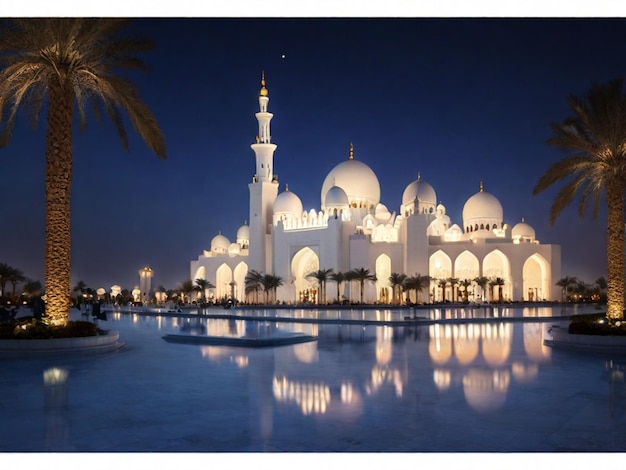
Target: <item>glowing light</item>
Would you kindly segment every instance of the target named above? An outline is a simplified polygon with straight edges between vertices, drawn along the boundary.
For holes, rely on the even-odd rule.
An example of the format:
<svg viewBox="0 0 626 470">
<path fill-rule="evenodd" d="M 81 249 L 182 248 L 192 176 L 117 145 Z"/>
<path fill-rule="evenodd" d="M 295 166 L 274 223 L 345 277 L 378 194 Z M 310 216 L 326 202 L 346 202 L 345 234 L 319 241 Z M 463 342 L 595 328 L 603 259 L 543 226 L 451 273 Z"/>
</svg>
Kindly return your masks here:
<svg viewBox="0 0 626 470">
<path fill-rule="evenodd" d="M 68 374 L 66 370 L 54 367 L 44 371 L 43 376 L 44 384 L 48 386 L 53 385 L 61 384 L 66 382 Z"/>
</svg>

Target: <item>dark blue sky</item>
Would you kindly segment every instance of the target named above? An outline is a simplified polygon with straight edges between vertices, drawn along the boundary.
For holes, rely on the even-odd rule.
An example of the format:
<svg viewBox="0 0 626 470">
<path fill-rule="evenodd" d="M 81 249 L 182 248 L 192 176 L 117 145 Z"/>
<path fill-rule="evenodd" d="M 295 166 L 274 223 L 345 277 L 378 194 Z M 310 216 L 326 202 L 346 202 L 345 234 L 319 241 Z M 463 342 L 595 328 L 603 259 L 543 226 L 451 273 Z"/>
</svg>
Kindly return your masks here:
<svg viewBox="0 0 626 470">
<path fill-rule="evenodd" d="M 269 92 L 273 142 L 278 145 L 273 163 L 283 191 L 285 184 L 302 199 L 305 209 L 319 209 L 321 185 L 327 173 L 348 156 L 348 144 L 353 141 L 356 157 L 371 167 L 381 183 L 381 202 L 397 212 L 404 189 L 418 174 L 433 186 L 455 224 L 462 225 L 462 204 L 479 189 L 479 182 L 503 204 L 505 222 L 514 225 L 524 217 L 542 242 L 562 245 L 563 275 L 577 276 L 590 283 L 606 273 L 605 209 L 595 222 L 590 211 L 581 221 L 573 204 L 551 228 L 548 223 L 549 208 L 558 187 L 534 197 L 531 189 L 550 165 L 564 156 L 560 150 L 546 146 L 550 121 L 560 121 L 567 116 L 566 95 L 584 93 L 593 82 L 625 76 L 626 61 L 621 50 L 626 41 L 626 21 L 617 19 L 136 19 L 131 28 L 154 39 L 158 48 L 142 57 L 152 68 L 148 74 L 132 74 L 161 125 L 167 141 L 169 158 L 162 162 L 133 134 L 130 153 L 125 153 L 110 123 L 99 124 L 92 118 L 85 133 L 74 133 L 74 173 L 72 204 L 72 283 L 82 280 L 95 289 L 118 284 L 129 289 L 138 283 L 137 270 L 147 264 L 155 270 L 153 284 L 173 288 L 189 277 L 189 262 L 201 253 L 219 231 L 234 241 L 237 228 L 248 218 L 248 184 L 254 172 L 254 154 L 249 147 L 258 131 L 255 116 L 261 71 L 265 71 Z M 44 213 L 45 125 L 33 131 L 22 117 L 9 146 L 0 150 L 3 182 L 0 186 L 0 260 L 22 270 L 28 277 L 44 281 Z"/>
</svg>

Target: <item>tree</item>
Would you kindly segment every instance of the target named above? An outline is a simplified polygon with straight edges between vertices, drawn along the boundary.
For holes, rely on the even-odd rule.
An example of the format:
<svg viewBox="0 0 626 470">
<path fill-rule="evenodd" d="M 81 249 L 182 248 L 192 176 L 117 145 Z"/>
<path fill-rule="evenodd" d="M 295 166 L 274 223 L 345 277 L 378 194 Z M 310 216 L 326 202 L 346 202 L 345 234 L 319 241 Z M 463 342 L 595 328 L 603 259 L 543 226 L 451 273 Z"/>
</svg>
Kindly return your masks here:
<svg viewBox="0 0 626 470">
<path fill-rule="evenodd" d="M 402 304 L 401 292 L 405 281 L 408 275 L 393 272 L 388 279 L 392 288 L 393 294 L 394 302 L 398 304 Z"/>
<path fill-rule="evenodd" d="M 502 302 L 502 288 L 504 285 L 504 281 L 505 280 L 500 277 L 493 277 L 495 278 L 489 280 L 489 284 L 492 288 L 492 294 L 493 292 L 493 287 L 498 286 L 498 302 Z"/>
<path fill-rule="evenodd" d="M 183 302 L 188 301 L 190 301 L 191 293 L 195 291 L 195 287 L 196 287 L 191 279 L 188 279 L 184 281 L 183 282 L 180 289 L 183 294 Z"/>
<path fill-rule="evenodd" d="M 265 303 L 268 304 L 269 302 L 269 293 L 272 292 L 275 302 L 277 288 L 283 285 L 283 279 L 279 276 L 271 274 L 265 274 L 262 278 L 261 284 L 262 284 L 265 294 Z"/>
<path fill-rule="evenodd" d="M 23 293 L 30 297 L 40 295 L 43 289 L 41 282 L 37 280 L 27 279 L 23 287 Z"/>
<path fill-rule="evenodd" d="M 437 285 L 441 288 L 442 292 L 442 302 L 445 303 L 446 299 L 446 291 L 447 283 L 448 285 L 447 279 L 438 279 L 437 281 Z"/>
<path fill-rule="evenodd" d="M 473 282 L 469 279 L 462 279 L 459 283 L 464 289 L 462 294 L 463 302 L 468 302 L 469 300 L 469 288 Z"/>
<path fill-rule="evenodd" d="M 317 280 L 319 286 L 320 294 L 318 297 L 318 304 L 322 303 L 326 303 L 326 283 L 329 278 L 334 271 L 331 269 L 320 269 L 314 272 L 309 273 L 304 277 L 309 278 L 313 278 Z"/>
<path fill-rule="evenodd" d="M 152 113 L 139 97 L 138 91 L 131 81 L 117 75 L 116 71 L 125 69 L 145 71 L 146 67 L 136 55 L 152 48 L 152 42 L 121 37 L 121 31 L 126 22 L 118 19 L 56 18 L 13 19 L 0 29 L 0 60 L 5 65 L 0 74 L 0 123 L 4 123 L 0 140 L 0 145 L 6 145 L 10 139 L 18 109 L 26 109 L 35 125 L 43 105 L 47 100 L 46 171 L 46 224 L 45 273 L 47 322 L 54 325 L 65 325 L 69 319 L 70 267 L 70 203 L 72 172 L 72 123 L 75 104 L 82 130 L 86 127 L 86 107 L 90 106 L 99 120 L 104 110 L 114 123 L 124 148 L 128 151 L 128 139 L 123 119 L 123 110 L 127 113 L 134 128 L 154 153 L 162 158 L 166 158 L 166 147 L 162 133 Z"/>
<path fill-rule="evenodd" d="M 259 304 L 258 303 L 258 291 L 261 289 L 263 276 L 262 274 L 255 270 L 250 270 L 246 275 L 244 280 L 245 288 L 245 294 L 247 295 L 254 292 L 255 296 L 255 303 Z"/>
<path fill-rule="evenodd" d="M 474 277 L 473 282 L 476 283 L 481 289 L 481 293 L 482 299 L 483 301 L 487 300 L 485 296 L 486 287 L 489 282 L 489 278 L 485 276 L 479 276 L 475 278 Z"/>
<path fill-rule="evenodd" d="M 416 275 L 406 278 L 404 282 L 404 288 L 408 291 L 415 290 L 416 303 L 419 303 L 419 295 L 429 284 L 431 280 L 430 275 L 423 276 L 418 273 Z"/>
<path fill-rule="evenodd" d="M 567 276 L 560 279 L 555 285 L 562 288 L 562 301 L 564 302 L 568 300 L 569 296 L 570 287 L 577 285 L 579 281 L 576 277 L 571 277 Z"/>
<path fill-rule="evenodd" d="M 204 302 L 206 299 L 206 290 L 211 289 L 216 287 L 209 281 L 205 279 L 199 278 L 198 278 L 194 280 L 196 285 L 200 290 L 201 296 L 201 300 Z"/>
<path fill-rule="evenodd" d="M 15 299 L 16 290 L 17 284 L 26 281 L 26 278 L 22 272 L 22 271 L 16 268 L 11 268 L 6 278 L 12 285 L 12 298 Z"/>
<path fill-rule="evenodd" d="M 356 280 L 356 274 L 353 270 L 349 270 L 351 271 L 344 272 L 344 278 L 347 283 L 348 281 L 348 295 L 349 299 L 348 299 L 350 303 L 352 302 L 351 295 L 352 288 L 351 283 L 352 281 Z"/>
<path fill-rule="evenodd" d="M 0 287 L 1 295 L 6 296 L 5 288 L 7 283 L 9 282 L 9 279 L 14 268 L 7 264 L 2 262 L 0 265 Z"/>
<path fill-rule="evenodd" d="M 446 279 L 446 282 L 451 285 L 452 298 L 452 302 L 456 302 L 457 298 L 455 286 L 460 282 L 458 278 L 455 278 L 451 277 Z"/>
<path fill-rule="evenodd" d="M 551 123 L 552 136 L 548 139 L 547 144 L 565 150 L 569 155 L 553 164 L 539 180 L 533 190 L 535 195 L 555 184 L 570 179 L 557 193 L 550 210 L 550 225 L 554 223 L 561 212 L 580 194 L 578 209 L 579 216 L 583 217 L 589 200 L 593 199 L 594 217 L 597 217 L 601 195 L 606 195 L 607 211 L 607 254 L 608 266 L 607 317 L 613 321 L 624 318 L 624 220 L 624 194 L 626 187 L 626 97 L 623 92 L 623 79 L 616 79 L 603 84 L 593 84 L 582 98 L 572 95 L 568 97 L 568 106 L 573 114 L 560 123 Z"/>
<path fill-rule="evenodd" d="M 360 267 L 362 268 L 356 268 L 351 271 L 354 276 L 354 280 L 359 281 L 360 289 L 360 303 L 364 303 L 364 286 L 366 281 L 376 282 L 377 280 L 376 276 L 367 269 Z"/>
<path fill-rule="evenodd" d="M 342 283 L 346 280 L 345 274 L 341 272 L 332 272 L 329 277 L 332 281 L 336 283 L 337 293 L 337 302 L 341 304 L 340 291 L 340 287 Z"/>
</svg>

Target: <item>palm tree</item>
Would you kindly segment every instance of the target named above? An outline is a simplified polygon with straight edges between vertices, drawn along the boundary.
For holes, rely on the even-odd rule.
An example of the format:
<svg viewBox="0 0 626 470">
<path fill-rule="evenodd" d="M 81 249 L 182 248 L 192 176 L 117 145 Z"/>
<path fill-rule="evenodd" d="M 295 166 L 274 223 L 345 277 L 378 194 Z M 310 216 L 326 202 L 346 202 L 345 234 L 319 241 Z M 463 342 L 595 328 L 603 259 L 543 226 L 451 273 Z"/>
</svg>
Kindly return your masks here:
<svg viewBox="0 0 626 470">
<path fill-rule="evenodd" d="M 5 288 L 7 283 L 12 273 L 14 268 L 7 264 L 2 262 L 0 265 L 0 289 L 2 296 L 6 296 Z"/>
<path fill-rule="evenodd" d="M 216 287 L 209 281 L 205 279 L 199 278 L 198 278 L 194 280 L 196 285 L 200 290 L 201 296 L 201 300 L 204 302 L 206 299 L 206 290 L 211 289 Z"/>
<path fill-rule="evenodd" d="M 562 301 L 564 302 L 568 300 L 570 288 L 578 284 L 579 280 L 575 277 L 565 276 L 558 281 L 555 285 L 562 288 Z"/>
<path fill-rule="evenodd" d="M 79 308 L 84 301 L 83 294 L 86 292 L 87 286 L 85 282 L 81 280 L 80 279 L 71 291 L 78 295 L 76 295 L 76 307 Z"/>
<path fill-rule="evenodd" d="M 247 295 L 253 292 L 255 293 L 255 303 L 259 304 L 258 303 L 258 291 L 261 289 L 263 276 L 262 274 L 255 270 L 250 270 L 246 275 L 244 280 L 245 286 L 245 291 L 246 295 Z"/>
<path fill-rule="evenodd" d="M 336 283 L 337 293 L 337 302 L 341 303 L 340 292 L 340 287 L 342 283 L 346 280 L 345 274 L 341 272 L 332 272 L 329 277 L 332 281 Z"/>
<path fill-rule="evenodd" d="M 440 279 L 437 281 L 437 285 L 442 289 L 442 302 L 445 303 L 446 299 L 446 294 L 445 296 L 447 284 L 447 279 Z"/>
<path fill-rule="evenodd" d="M 27 295 L 28 297 L 32 297 L 40 294 L 43 289 L 41 282 L 37 280 L 27 279 L 23 287 L 23 293 Z"/>
<path fill-rule="evenodd" d="M 186 299 L 192 300 L 190 298 L 190 294 L 195 291 L 195 287 L 196 287 L 191 279 L 186 279 L 188 280 L 183 281 L 182 286 L 181 284 L 180 290 L 183 294 L 183 301 L 184 303 Z"/>
<path fill-rule="evenodd" d="M 404 282 L 404 288 L 408 291 L 415 290 L 416 303 L 419 303 L 419 295 L 429 284 L 431 280 L 430 275 L 423 276 L 418 273 L 416 275 L 406 278 Z"/>
<path fill-rule="evenodd" d="M 392 287 L 394 302 L 400 304 L 402 303 L 401 293 L 403 285 L 408 275 L 393 272 L 388 279 L 391 286 Z"/>
<path fill-rule="evenodd" d="M 377 280 L 376 276 L 367 269 L 360 267 L 362 268 L 356 268 L 351 271 L 354 276 L 354 280 L 359 281 L 360 289 L 360 303 L 364 303 L 364 286 L 366 281 L 376 282 Z"/>
<path fill-rule="evenodd" d="M 468 290 L 469 286 L 471 286 L 472 282 L 470 279 L 464 279 L 459 282 L 460 286 L 464 287 L 462 298 L 463 296 L 463 302 L 468 302 L 469 291 Z"/>
<path fill-rule="evenodd" d="M 319 287 L 320 291 L 320 295 L 318 297 L 318 304 L 322 303 L 326 303 L 326 283 L 329 278 L 334 271 L 331 269 L 320 269 L 314 272 L 309 273 L 304 277 L 309 278 L 313 278 L 317 280 Z"/>
<path fill-rule="evenodd" d="M 354 271 L 355 270 L 349 270 L 351 271 L 344 272 L 344 278 L 347 283 L 348 281 L 348 298 L 350 304 L 352 301 L 351 297 L 352 285 L 351 286 L 352 281 L 356 280 L 356 275 Z"/>
<path fill-rule="evenodd" d="M 605 194 L 607 202 L 607 250 L 608 270 L 607 317 L 612 321 L 624 318 L 624 246 L 624 224 L 625 220 L 624 195 L 626 183 L 626 97 L 623 92 L 623 79 L 617 79 L 604 84 L 594 84 L 582 99 L 571 94 L 568 99 L 568 105 L 573 114 L 561 123 L 550 123 L 553 135 L 546 143 L 570 152 L 565 158 L 553 164 L 539 180 L 533 190 L 533 194 L 538 194 L 554 184 L 572 178 L 558 192 L 550 210 L 550 224 L 554 224 L 557 217 L 576 197 L 577 193 L 581 194 L 578 210 L 579 216 L 583 216 L 590 198 L 594 200 L 594 217 L 597 216 L 601 195 Z"/>
<path fill-rule="evenodd" d="M 481 293 L 482 299 L 483 301 L 487 300 L 485 296 L 486 287 L 489 282 L 489 278 L 485 276 L 479 276 L 475 278 L 474 277 L 473 282 L 476 283 L 481 289 Z"/>
<path fill-rule="evenodd" d="M 127 69 L 145 71 L 147 67 L 138 59 L 137 54 L 151 49 L 153 44 L 144 40 L 132 40 L 119 34 L 125 22 L 118 19 L 57 18 L 14 19 L 0 30 L 0 61 L 5 65 L 0 75 L 0 122 L 5 122 L 0 137 L 0 145 L 6 145 L 10 139 L 18 109 L 26 108 L 35 124 L 42 108 L 47 99 L 45 280 L 47 299 L 47 321 L 54 325 L 65 325 L 69 319 L 70 265 L 70 203 L 72 172 L 72 122 L 75 103 L 82 130 L 86 121 L 85 109 L 90 105 L 99 119 L 104 110 L 114 123 L 125 149 L 128 149 L 128 138 L 122 118 L 123 110 L 127 113 L 134 128 L 155 154 L 166 159 L 166 148 L 164 138 L 153 114 L 141 100 L 133 83 L 115 74 L 117 70 Z"/>
<path fill-rule="evenodd" d="M 502 302 L 502 286 L 504 286 L 504 281 L 505 280 L 500 277 L 493 277 L 495 278 L 489 280 L 489 285 L 490 285 L 492 289 L 492 294 L 493 292 L 493 288 L 498 285 L 498 302 Z"/>
<path fill-rule="evenodd" d="M 11 268 L 9 275 L 6 279 L 12 284 L 12 298 L 15 299 L 16 286 L 20 283 L 26 281 L 26 278 L 22 272 L 22 271 L 16 268 Z"/>
<path fill-rule="evenodd" d="M 455 278 L 451 277 L 446 279 L 446 282 L 451 285 L 452 298 L 452 302 L 455 302 L 457 299 L 455 286 L 460 282 L 458 278 Z"/>
<path fill-rule="evenodd" d="M 265 303 L 268 304 L 269 302 L 269 293 L 273 291 L 274 302 L 276 299 L 276 294 L 277 288 L 283 285 L 283 279 L 279 276 L 271 274 L 265 274 L 262 278 L 261 283 L 263 287 L 265 295 Z"/>
</svg>

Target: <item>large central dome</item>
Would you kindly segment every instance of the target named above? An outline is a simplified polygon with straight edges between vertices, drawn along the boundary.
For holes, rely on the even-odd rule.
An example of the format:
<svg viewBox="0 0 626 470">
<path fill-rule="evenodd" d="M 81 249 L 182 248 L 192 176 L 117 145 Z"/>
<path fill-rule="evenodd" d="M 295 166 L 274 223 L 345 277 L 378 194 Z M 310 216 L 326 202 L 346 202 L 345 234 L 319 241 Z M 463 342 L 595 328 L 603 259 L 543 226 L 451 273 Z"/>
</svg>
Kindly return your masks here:
<svg viewBox="0 0 626 470">
<path fill-rule="evenodd" d="M 474 230 L 483 229 L 501 228 L 503 220 L 503 211 L 502 206 L 496 197 L 491 194 L 484 191 L 481 181 L 480 191 L 468 199 L 463 208 L 462 217 L 463 215 L 463 223 L 466 231 L 472 227 Z"/>
<path fill-rule="evenodd" d="M 336 186 L 344 190 L 347 196 L 350 205 L 358 207 L 375 207 L 380 201 L 380 185 L 377 177 L 369 166 L 353 158 L 353 147 L 351 146 L 349 159 L 340 163 L 331 170 L 326 177 L 323 184 L 321 192 L 321 204 L 323 208 L 326 201 L 326 195 L 330 188 Z"/>
</svg>

